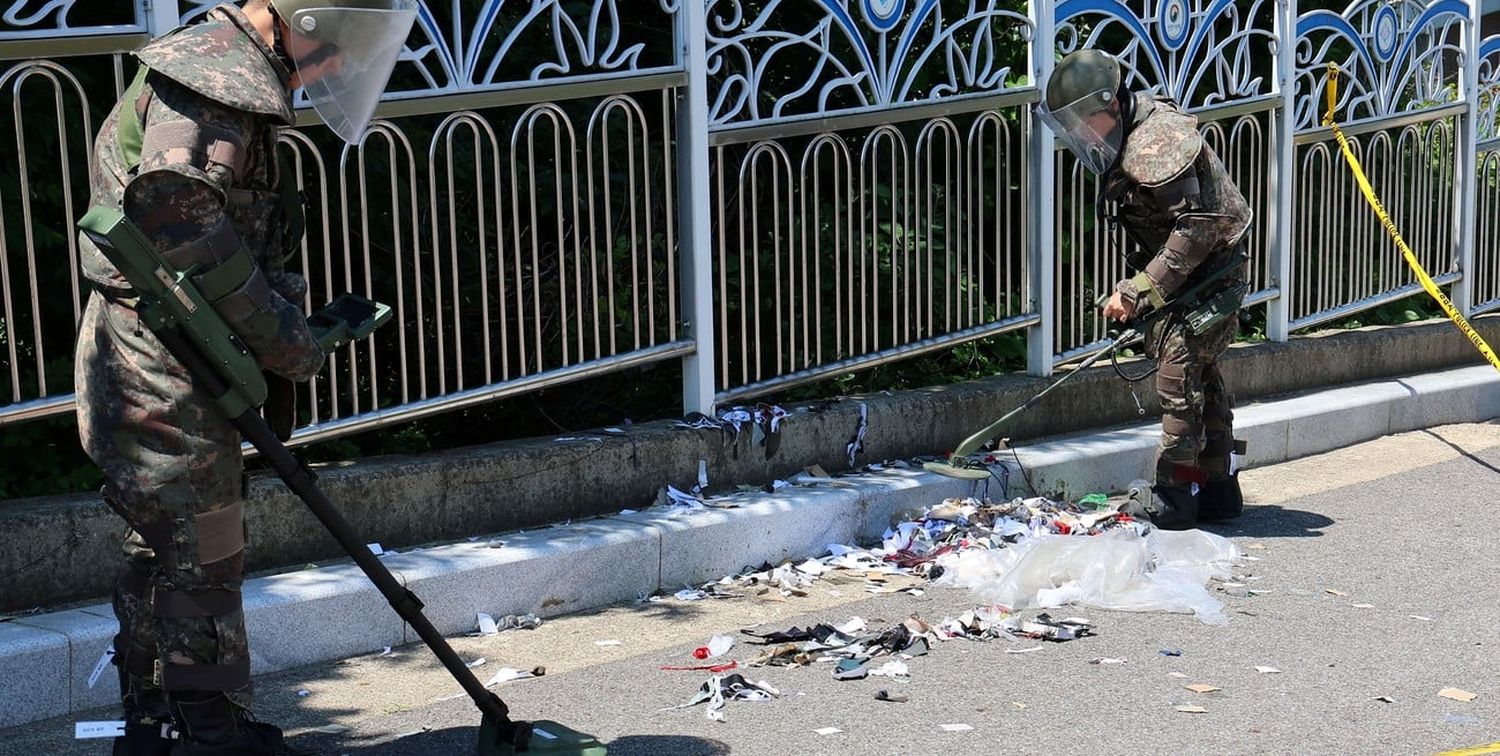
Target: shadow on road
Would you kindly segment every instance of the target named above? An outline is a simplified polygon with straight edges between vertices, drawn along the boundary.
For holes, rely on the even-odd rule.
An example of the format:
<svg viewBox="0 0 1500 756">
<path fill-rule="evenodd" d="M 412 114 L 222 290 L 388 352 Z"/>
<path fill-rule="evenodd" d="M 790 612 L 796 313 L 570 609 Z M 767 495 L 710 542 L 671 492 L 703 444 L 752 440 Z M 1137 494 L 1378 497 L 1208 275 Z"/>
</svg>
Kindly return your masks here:
<svg viewBox="0 0 1500 756">
<path fill-rule="evenodd" d="M 1423 433 L 1431 437 L 1440 441 L 1451 448 L 1462 456 L 1491 471 L 1500 474 L 1500 468 L 1482 459 L 1472 452 L 1467 450 L 1450 440 L 1431 430 L 1424 430 Z"/>
<path fill-rule="evenodd" d="M 296 738 L 293 745 L 314 754 L 346 754 L 362 756 L 432 756 L 436 754 L 474 754 L 479 728 L 472 726 L 423 731 L 392 741 L 375 744 L 361 744 L 358 739 L 324 735 L 308 735 Z M 705 738 L 667 735 L 631 735 L 606 743 L 610 756 L 726 756 L 731 753 L 730 747 L 722 742 Z"/>
<path fill-rule="evenodd" d="M 1248 504 L 1242 516 L 1232 521 L 1200 525 L 1203 529 L 1228 537 L 1322 537 L 1322 529 L 1333 525 L 1335 521 L 1323 514 L 1301 510 L 1287 509 L 1277 505 L 1260 505 Z"/>
</svg>

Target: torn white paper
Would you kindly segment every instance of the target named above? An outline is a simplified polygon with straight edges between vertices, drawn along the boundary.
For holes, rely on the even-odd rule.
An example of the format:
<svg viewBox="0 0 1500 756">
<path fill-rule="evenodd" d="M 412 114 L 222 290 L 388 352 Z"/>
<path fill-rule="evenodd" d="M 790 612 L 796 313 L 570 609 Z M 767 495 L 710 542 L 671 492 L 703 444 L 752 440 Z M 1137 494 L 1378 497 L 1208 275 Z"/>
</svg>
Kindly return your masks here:
<svg viewBox="0 0 1500 756">
<path fill-rule="evenodd" d="M 473 669 L 481 666 L 485 664 L 487 660 L 482 657 L 469 662 L 467 662 L 465 666 L 470 669 Z"/>
<path fill-rule="evenodd" d="M 487 613 L 477 613 L 477 621 L 478 631 L 483 635 L 493 635 L 499 632 L 498 627 L 493 617 Z"/>
<path fill-rule="evenodd" d="M 122 737 L 125 733 L 125 721 L 85 721 L 75 723 L 75 739 L 89 739 Z"/>
<path fill-rule="evenodd" d="M 92 671 L 87 681 L 87 687 L 93 689 L 101 676 L 114 657 L 116 652 L 112 644 L 107 647 Z"/>
<path fill-rule="evenodd" d="M 969 731 L 975 729 L 971 726 L 963 723 L 954 723 L 950 724 L 944 724 L 939 726 L 939 729 L 946 732 L 956 732 Z"/>
<path fill-rule="evenodd" d="M 385 553 L 380 543 L 371 543 L 366 545 L 371 553 L 377 556 L 381 556 Z"/>
<path fill-rule="evenodd" d="M 830 735 L 844 732 L 840 729 L 835 727 L 824 727 L 814 730 L 815 733 L 819 735 Z"/>
</svg>

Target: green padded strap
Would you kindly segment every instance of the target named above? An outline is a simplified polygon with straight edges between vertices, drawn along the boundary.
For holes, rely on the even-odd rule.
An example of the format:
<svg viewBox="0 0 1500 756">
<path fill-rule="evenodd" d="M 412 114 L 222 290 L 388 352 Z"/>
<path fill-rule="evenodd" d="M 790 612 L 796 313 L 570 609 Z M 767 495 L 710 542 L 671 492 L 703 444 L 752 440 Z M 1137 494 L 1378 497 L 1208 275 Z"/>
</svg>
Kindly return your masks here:
<svg viewBox="0 0 1500 756">
<path fill-rule="evenodd" d="M 150 69 L 142 64 L 132 83 L 122 97 L 123 107 L 116 127 L 118 144 L 127 172 L 133 171 L 140 165 L 143 140 L 143 124 L 136 106 L 141 98 Z"/>
</svg>

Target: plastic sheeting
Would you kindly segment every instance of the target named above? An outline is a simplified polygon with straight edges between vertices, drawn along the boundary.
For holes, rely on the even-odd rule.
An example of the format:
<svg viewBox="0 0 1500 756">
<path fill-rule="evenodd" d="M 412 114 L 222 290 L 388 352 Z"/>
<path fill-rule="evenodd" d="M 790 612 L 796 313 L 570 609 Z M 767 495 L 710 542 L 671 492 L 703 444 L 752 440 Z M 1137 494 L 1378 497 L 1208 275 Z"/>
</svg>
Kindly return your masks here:
<svg viewBox="0 0 1500 756">
<path fill-rule="evenodd" d="M 943 572 L 937 584 L 971 588 L 985 602 L 1004 605 L 1014 610 L 1058 607 L 1071 604 L 1121 611 L 1158 611 L 1193 614 L 1205 624 L 1222 624 L 1228 621 L 1222 605 L 1205 587 L 1212 578 L 1228 578 L 1239 549 L 1223 537 L 1198 530 L 1178 531 L 1153 530 L 1143 535 L 1135 528 L 1122 528 L 1091 536 L 1046 535 L 1026 538 L 1004 548 L 967 550 L 938 557 Z"/>
</svg>

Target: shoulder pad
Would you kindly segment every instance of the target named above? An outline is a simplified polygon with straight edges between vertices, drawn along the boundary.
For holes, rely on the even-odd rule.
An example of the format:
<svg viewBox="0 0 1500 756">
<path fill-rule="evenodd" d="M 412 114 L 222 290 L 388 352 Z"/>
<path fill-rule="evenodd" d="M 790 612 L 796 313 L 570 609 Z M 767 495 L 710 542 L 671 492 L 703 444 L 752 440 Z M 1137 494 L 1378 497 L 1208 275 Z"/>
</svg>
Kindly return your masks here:
<svg viewBox="0 0 1500 756">
<path fill-rule="evenodd" d="M 1121 168 L 1132 179 L 1143 186 L 1152 187 L 1161 185 L 1175 178 L 1192 166 L 1202 149 L 1203 141 L 1197 128 L 1198 118 L 1173 107 L 1159 105 L 1151 115 L 1137 125 L 1129 135 L 1121 161 Z"/>
<path fill-rule="evenodd" d="M 237 110 L 272 117 L 285 126 L 294 122 L 290 92 L 256 40 L 228 20 L 212 19 L 180 30 L 152 42 L 135 53 L 143 65 L 207 98 Z"/>
</svg>

